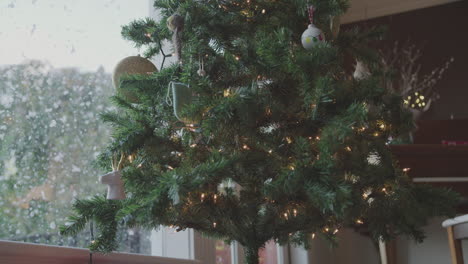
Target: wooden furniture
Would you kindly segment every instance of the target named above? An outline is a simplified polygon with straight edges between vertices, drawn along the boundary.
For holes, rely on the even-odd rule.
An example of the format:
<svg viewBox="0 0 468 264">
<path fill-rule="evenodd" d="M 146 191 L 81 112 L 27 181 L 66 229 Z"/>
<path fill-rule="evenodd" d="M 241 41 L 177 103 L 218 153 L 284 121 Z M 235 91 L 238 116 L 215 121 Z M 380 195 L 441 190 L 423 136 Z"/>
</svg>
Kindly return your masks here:
<svg viewBox="0 0 468 264">
<path fill-rule="evenodd" d="M 0 263 L 5 264 L 66 264 L 82 264 L 89 263 L 89 250 L 87 249 L 45 245 L 19 242 L 7 241 L 0 240 Z M 203 262 L 196 260 L 191 260 L 160 257 L 127 253 L 111 253 L 107 254 L 93 253 L 93 263 L 106 264 L 125 264 L 129 263 L 136 264 L 200 264 Z"/>
<path fill-rule="evenodd" d="M 468 200 L 468 145 L 445 145 L 441 143 L 444 141 L 464 141 L 468 142 L 468 120 L 432 120 L 418 122 L 418 128 L 414 135 L 414 144 L 402 145 L 392 145 L 391 150 L 399 162 L 401 168 L 408 168 L 408 174 L 415 183 L 429 183 L 436 186 L 443 187 L 448 187 L 459 193 Z M 462 204 L 458 211 L 468 214 L 468 206 Z"/>
<path fill-rule="evenodd" d="M 464 215 L 451 219 L 445 220 L 442 224 L 443 227 L 447 228 L 449 246 L 452 260 L 452 264 L 464 264 L 463 255 L 461 241 L 463 239 L 468 239 L 468 215 Z"/>
<path fill-rule="evenodd" d="M 343 23 L 349 23 L 379 17 L 396 14 L 413 10 L 444 4 L 451 3 L 459 0 L 351 0 L 350 3 L 350 8 L 344 15 L 341 19 Z"/>
<path fill-rule="evenodd" d="M 392 153 L 397 157 L 401 168 L 408 169 L 408 174 L 415 183 L 429 183 L 436 186 L 443 187 L 448 187 L 461 194 L 465 197 L 468 197 L 468 145 L 459 146 L 455 146 L 428 144 L 415 144 L 411 145 L 399 145 L 391 146 Z"/>
</svg>

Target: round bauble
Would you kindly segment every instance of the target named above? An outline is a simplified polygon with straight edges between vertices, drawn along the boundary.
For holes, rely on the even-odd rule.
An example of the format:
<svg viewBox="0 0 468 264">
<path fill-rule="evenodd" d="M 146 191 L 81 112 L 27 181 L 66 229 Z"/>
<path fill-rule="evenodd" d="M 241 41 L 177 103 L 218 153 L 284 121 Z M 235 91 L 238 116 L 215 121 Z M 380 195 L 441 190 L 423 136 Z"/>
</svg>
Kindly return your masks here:
<svg viewBox="0 0 468 264">
<path fill-rule="evenodd" d="M 136 74 L 149 74 L 158 71 L 156 67 L 152 62 L 145 58 L 138 56 L 131 56 L 123 59 L 117 64 L 114 70 L 112 75 L 113 85 L 119 94 L 126 98 L 129 102 L 134 103 L 138 103 L 138 98 L 130 92 L 125 90 L 121 88 L 120 81 L 121 76 L 125 75 Z"/>
<path fill-rule="evenodd" d="M 308 28 L 303 32 L 301 39 L 302 44 L 305 49 L 310 50 L 314 47 L 319 43 L 324 41 L 325 39 L 323 35 L 322 31 L 313 24 L 309 24 Z"/>
</svg>

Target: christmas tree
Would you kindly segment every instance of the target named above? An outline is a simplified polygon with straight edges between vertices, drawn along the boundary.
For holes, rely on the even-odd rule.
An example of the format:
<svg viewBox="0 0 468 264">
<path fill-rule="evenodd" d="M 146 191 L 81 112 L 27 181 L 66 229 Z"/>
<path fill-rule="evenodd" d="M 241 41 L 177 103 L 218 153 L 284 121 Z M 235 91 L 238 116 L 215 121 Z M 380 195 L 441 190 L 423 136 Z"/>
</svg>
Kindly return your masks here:
<svg viewBox="0 0 468 264">
<path fill-rule="evenodd" d="M 392 156 L 388 145 L 406 139 L 413 127 L 411 114 L 404 108 L 402 97 L 384 88 L 390 76 L 381 70 L 378 53 L 369 47 L 372 42 L 381 39 L 382 31 L 375 29 L 368 31 L 353 29 L 338 33 L 337 18 L 346 11 L 348 4 L 346 0 L 163 0 L 154 3 L 163 18 L 158 22 L 148 19 L 135 21 L 122 28 L 123 37 L 132 41 L 139 47 L 145 47 L 144 57 L 167 56 L 162 47 L 165 41 L 172 41 L 177 62 L 150 74 L 130 75 L 117 82 L 118 94 L 111 99 L 118 109 L 103 114 L 102 119 L 113 126 L 112 142 L 99 158 L 99 165 L 112 171 L 103 181 L 117 186 L 124 182 L 126 198 L 122 200 L 107 199 L 101 196 L 76 202 L 70 222 L 61 228 L 63 234 L 77 234 L 90 220 L 95 222 L 100 234 L 89 248 L 107 252 L 116 248 L 116 233 L 119 228 L 133 226 L 156 228 L 161 225 L 175 227 L 180 230 L 192 228 L 208 236 L 240 243 L 244 247 L 246 264 L 258 263 L 258 250 L 272 239 L 281 244 L 292 242 L 307 247 L 314 236 L 319 235 L 333 241 L 339 229 L 347 227 L 366 231 L 375 241 L 391 239 L 398 235 L 407 235 L 419 241 L 425 238 L 422 229 L 429 217 L 452 214 L 457 196 L 449 191 L 422 185 L 414 185 Z M 370 71 L 353 75 L 351 60 L 364 63 Z M 109 191 L 111 198 L 123 198 L 123 189 Z"/>
</svg>

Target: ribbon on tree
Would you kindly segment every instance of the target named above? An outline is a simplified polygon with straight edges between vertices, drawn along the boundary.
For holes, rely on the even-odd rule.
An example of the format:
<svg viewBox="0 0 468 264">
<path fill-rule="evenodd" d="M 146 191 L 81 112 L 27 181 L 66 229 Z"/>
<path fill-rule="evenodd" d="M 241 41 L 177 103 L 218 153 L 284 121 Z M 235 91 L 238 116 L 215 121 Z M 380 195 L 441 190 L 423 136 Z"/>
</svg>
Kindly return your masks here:
<svg viewBox="0 0 468 264">
<path fill-rule="evenodd" d="M 307 9 L 308 11 L 308 15 L 310 23 L 311 24 L 313 24 L 314 13 L 316 9 L 315 8 L 313 5 L 309 5 Z"/>
</svg>

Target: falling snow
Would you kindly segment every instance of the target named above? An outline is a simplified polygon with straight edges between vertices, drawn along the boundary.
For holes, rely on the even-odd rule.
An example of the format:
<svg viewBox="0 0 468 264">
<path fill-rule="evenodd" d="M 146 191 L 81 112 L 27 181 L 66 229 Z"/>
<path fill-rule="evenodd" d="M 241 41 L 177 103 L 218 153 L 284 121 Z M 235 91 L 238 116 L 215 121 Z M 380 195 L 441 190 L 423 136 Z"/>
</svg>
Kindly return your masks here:
<svg viewBox="0 0 468 264">
<path fill-rule="evenodd" d="M 65 217 L 70 213 L 69 208 L 74 199 L 88 197 L 104 191 L 104 187 L 96 183 L 96 178 L 102 173 L 92 165 L 97 152 L 104 149 L 109 129 L 99 119 L 100 111 L 96 106 L 108 108 L 109 103 L 108 99 L 113 93 L 109 74 L 102 72 L 82 72 L 76 69 L 66 69 L 54 68 L 44 62 L 31 61 L 24 64 L 0 66 L 0 84 L 7 83 L 0 86 L 0 150 L 0 209 L 0 239 L 24 240 L 30 242 L 64 243 L 63 238 L 57 235 L 59 225 L 65 222 Z M 103 87 L 99 92 L 93 90 L 93 83 Z M 49 233 L 47 241 L 36 238 Z M 96 96 L 83 96 L 91 93 Z"/>
<path fill-rule="evenodd" d="M 74 165 L 72 165 L 72 167 L 71 171 L 74 172 L 81 172 L 81 169 L 78 167 Z"/>
<path fill-rule="evenodd" d="M 91 197 L 104 192 L 105 187 L 97 183 L 98 176 L 104 172 L 95 167 L 95 159 L 105 147 L 109 138 L 109 128 L 100 121 L 99 113 L 112 109 L 108 99 L 115 91 L 111 84 L 110 71 L 116 61 L 135 52 L 134 47 L 120 37 L 120 27 L 140 14 L 147 15 L 147 0 L 135 1 L 120 0 L 102 1 L 108 6 L 96 15 L 88 13 L 90 7 L 83 8 L 80 1 L 64 0 L 57 5 L 55 0 L 9 1 L 0 5 L 0 16 L 3 53 L 0 68 L 0 239 L 17 240 L 28 242 L 67 245 L 85 247 L 89 240 L 89 231 L 81 234 L 76 238 L 68 238 L 57 235 L 59 226 L 65 223 L 74 199 Z M 49 19 L 45 13 L 58 11 L 59 16 L 65 13 L 66 17 L 86 15 L 89 21 L 103 21 L 103 16 L 111 17 L 112 23 L 88 23 L 89 27 L 80 20 L 63 21 L 67 26 L 60 30 L 47 28 Z M 38 16 L 23 16 L 28 9 L 44 15 Z M 104 5 L 99 1 L 88 1 L 86 5 Z M 136 5 L 141 5 L 139 12 L 132 14 L 129 10 L 137 11 Z M 110 42 L 114 44 L 112 51 L 106 50 Z M 102 41 L 93 39 L 97 36 L 102 37 Z M 120 8 L 121 4 L 132 8 Z M 51 47 L 49 51 L 41 47 Z M 25 39 L 19 40 L 20 34 Z"/>
<path fill-rule="evenodd" d="M 10 108 L 12 104 L 14 101 L 14 100 L 13 96 L 6 94 L 2 94 L 4 95 L 0 95 L 0 105 L 1 105 L 5 108 Z"/>
</svg>

